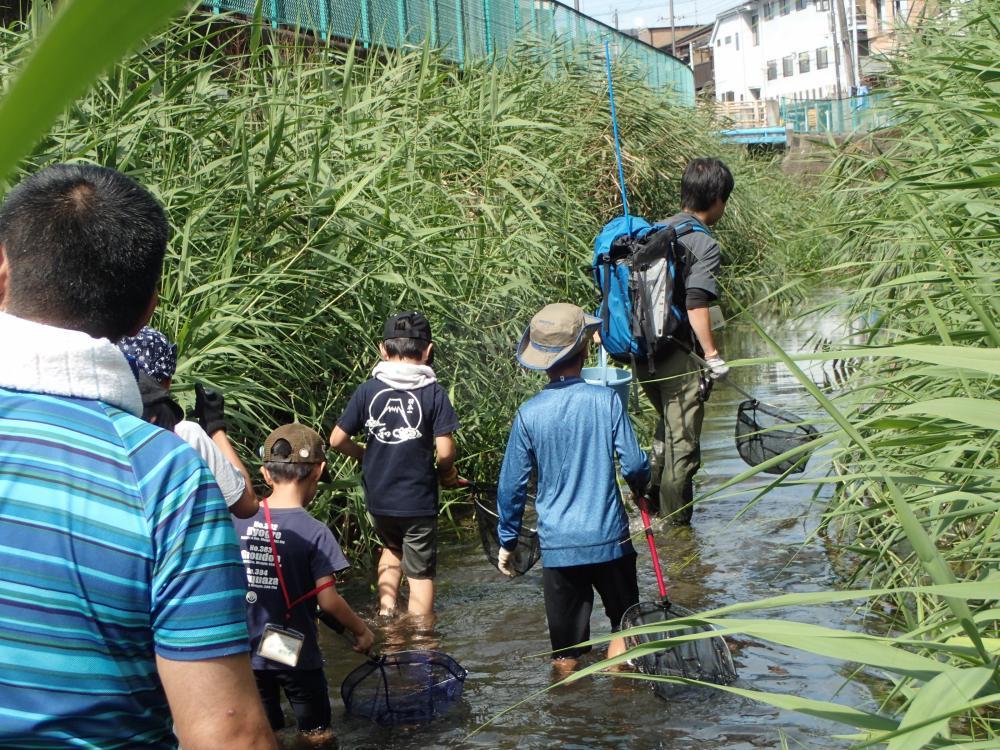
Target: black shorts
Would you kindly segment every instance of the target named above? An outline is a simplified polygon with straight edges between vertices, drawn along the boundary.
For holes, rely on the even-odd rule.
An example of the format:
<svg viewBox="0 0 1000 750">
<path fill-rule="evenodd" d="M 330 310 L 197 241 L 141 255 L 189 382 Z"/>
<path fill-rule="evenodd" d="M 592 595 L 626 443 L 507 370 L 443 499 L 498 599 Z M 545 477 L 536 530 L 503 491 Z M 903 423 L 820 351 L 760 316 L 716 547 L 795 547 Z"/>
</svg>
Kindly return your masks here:
<svg viewBox="0 0 1000 750">
<path fill-rule="evenodd" d="M 590 639 L 590 623 L 595 588 L 600 596 L 613 631 L 619 631 L 624 612 L 639 601 L 636 571 L 636 554 L 633 552 L 615 560 L 593 564 L 576 566 L 543 568 L 544 597 L 551 644 L 555 658 L 574 658 L 590 651 L 591 647 L 567 648 Z"/>
<path fill-rule="evenodd" d="M 401 568 L 408 578 L 418 579 L 433 579 L 436 573 L 437 533 L 437 516 L 417 517 L 397 517 L 373 515 L 374 526 L 384 546 L 396 553 L 402 559 Z"/>
<path fill-rule="evenodd" d="M 285 722 L 281 704 L 281 694 L 282 688 L 296 716 L 298 730 L 302 732 L 316 731 L 329 728 L 331 723 L 331 708 L 326 679 L 322 668 L 309 670 L 288 669 L 284 670 L 253 670 L 261 699 L 272 730 L 276 731 L 284 727 Z"/>
</svg>

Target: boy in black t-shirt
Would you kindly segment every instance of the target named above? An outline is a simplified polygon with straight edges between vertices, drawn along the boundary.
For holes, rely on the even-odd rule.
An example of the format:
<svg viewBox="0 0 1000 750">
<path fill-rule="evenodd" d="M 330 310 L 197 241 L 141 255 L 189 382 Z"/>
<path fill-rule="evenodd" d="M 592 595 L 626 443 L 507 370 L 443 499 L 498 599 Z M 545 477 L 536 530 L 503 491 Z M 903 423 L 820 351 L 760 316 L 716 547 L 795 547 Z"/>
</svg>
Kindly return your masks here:
<svg viewBox="0 0 1000 750">
<path fill-rule="evenodd" d="M 367 507 L 384 548 L 378 564 L 379 614 L 388 615 L 394 612 L 403 572 L 407 575 L 410 591 L 408 613 L 424 616 L 433 612 L 437 543 L 438 483 L 445 488 L 458 487 L 459 479 L 454 464 L 456 453 L 452 433 L 460 426 L 445 390 L 438 384 L 432 367 L 433 346 L 429 321 L 419 312 L 402 312 L 390 318 L 384 326 L 384 341 L 380 346 L 382 361 L 373 369 L 372 378 L 358 387 L 330 436 L 331 447 L 358 461 L 361 466 Z M 350 439 L 364 430 L 365 447 Z"/>
<path fill-rule="evenodd" d="M 294 711 L 299 731 L 313 733 L 317 741 L 326 737 L 331 723 L 331 707 L 317 639 L 315 612 L 317 605 L 355 634 L 354 650 L 367 654 L 375 640 L 370 629 L 335 590 L 335 575 L 349 566 L 331 530 L 304 510 L 315 497 L 318 482 L 326 464 L 322 436 L 306 426 L 294 422 L 274 430 L 264 443 L 262 474 L 273 490 L 254 517 L 234 520 L 248 579 L 247 618 L 253 652 L 252 665 L 257 684 L 272 729 L 277 730 L 284 726 L 280 695 L 283 690 Z"/>
</svg>

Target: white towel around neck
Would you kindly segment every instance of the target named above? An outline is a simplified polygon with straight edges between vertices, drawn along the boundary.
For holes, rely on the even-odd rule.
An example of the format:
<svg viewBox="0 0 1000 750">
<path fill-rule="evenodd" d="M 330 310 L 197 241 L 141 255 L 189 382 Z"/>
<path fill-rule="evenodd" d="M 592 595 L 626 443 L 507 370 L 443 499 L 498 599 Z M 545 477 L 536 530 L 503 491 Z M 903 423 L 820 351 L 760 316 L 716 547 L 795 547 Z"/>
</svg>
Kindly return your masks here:
<svg viewBox="0 0 1000 750">
<path fill-rule="evenodd" d="M 0 312 L 0 345 L 4 354 L 0 357 L 0 386 L 20 391 L 98 400 L 141 417 L 143 411 L 141 398 L 135 378 L 122 352 L 107 339 L 96 339 L 83 332 L 47 325 Z"/>
</svg>

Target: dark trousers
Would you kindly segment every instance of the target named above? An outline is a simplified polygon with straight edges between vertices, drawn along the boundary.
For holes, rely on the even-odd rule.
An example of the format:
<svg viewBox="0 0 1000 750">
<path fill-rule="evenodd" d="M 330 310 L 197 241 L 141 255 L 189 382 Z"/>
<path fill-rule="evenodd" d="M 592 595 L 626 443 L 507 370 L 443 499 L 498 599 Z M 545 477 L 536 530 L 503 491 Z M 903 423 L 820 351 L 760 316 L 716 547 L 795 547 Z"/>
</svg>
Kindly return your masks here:
<svg viewBox="0 0 1000 750">
<path fill-rule="evenodd" d="M 296 716 L 298 731 L 307 732 L 329 728 L 331 721 L 331 709 L 326 679 L 322 669 L 306 670 L 288 669 L 286 670 L 255 670 L 254 673 L 259 693 L 272 729 L 276 731 L 284 727 L 285 723 L 284 716 L 281 706 L 281 692 L 283 691 Z"/>
<path fill-rule="evenodd" d="M 593 607 L 595 589 L 600 596 L 613 631 L 619 631 L 624 612 L 639 601 L 636 571 L 636 555 L 633 551 L 621 558 L 601 563 L 574 566 L 543 568 L 543 581 L 545 604 L 551 644 L 554 651 L 553 659 L 574 658 L 590 651 L 592 647 L 566 648 L 590 639 L 590 619 Z"/>
</svg>

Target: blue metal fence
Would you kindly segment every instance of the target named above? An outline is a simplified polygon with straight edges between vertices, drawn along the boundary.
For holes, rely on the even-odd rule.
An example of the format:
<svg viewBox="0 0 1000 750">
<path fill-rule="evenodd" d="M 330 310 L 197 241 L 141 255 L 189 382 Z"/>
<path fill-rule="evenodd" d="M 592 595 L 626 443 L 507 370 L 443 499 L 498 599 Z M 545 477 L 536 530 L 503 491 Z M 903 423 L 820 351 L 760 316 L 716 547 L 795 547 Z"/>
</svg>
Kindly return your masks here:
<svg viewBox="0 0 1000 750">
<path fill-rule="evenodd" d="M 429 39 L 449 59 L 459 64 L 482 59 L 502 60 L 517 43 L 528 42 L 539 46 L 565 49 L 570 57 L 581 65 L 600 63 L 603 59 L 605 41 L 609 41 L 616 59 L 633 65 L 651 88 L 674 95 L 682 104 L 693 106 L 695 101 L 693 72 L 684 63 L 668 54 L 552 0 L 262 0 L 262 16 L 273 25 L 310 31 L 324 38 L 356 39 L 362 44 L 397 48 L 420 44 Z M 257 0 L 201 0 L 216 12 L 232 11 L 252 16 Z"/>
</svg>

